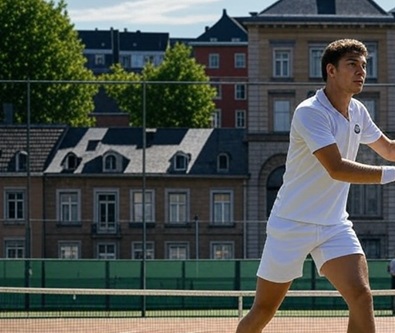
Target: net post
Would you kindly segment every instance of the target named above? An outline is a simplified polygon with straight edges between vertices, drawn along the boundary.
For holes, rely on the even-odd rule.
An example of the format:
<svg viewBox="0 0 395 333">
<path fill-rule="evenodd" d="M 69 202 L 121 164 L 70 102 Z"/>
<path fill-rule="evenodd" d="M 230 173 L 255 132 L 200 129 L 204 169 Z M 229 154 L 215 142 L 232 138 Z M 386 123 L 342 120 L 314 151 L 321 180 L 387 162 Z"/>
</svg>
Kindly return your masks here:
<svg viewBox="0 0 395 333">
<path fill-rule="evenodd" d="M 243 316 L 243 297 L 241 293 L 238 297 L 238 316 L 239 322 L 242 318 Z"/>
</svg>

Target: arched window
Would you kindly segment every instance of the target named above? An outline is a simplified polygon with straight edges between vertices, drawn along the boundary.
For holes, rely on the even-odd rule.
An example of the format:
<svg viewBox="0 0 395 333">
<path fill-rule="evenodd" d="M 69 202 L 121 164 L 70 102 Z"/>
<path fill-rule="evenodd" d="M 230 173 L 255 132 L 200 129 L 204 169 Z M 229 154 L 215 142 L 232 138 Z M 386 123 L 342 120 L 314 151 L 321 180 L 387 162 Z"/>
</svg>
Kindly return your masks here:
<svg viewBox="0 0 395 333">
<path fill-rule="evenodd" d="M 75 170 L 78 166 L 79 161 L 78 157 L 72 152 L 67 155 L 63 164 L 63 167 L 67 170 Z"/>
<path fill-rule="evenodd" d="M 28 155 L 26 151 L 18 151 L 16 155 L 16 163 L 15 168 L 16 166 L 16 171 L 27 171 L 27 159 Z"/>
<path fill-rule="evenodd" d="M 108 154 L 104 156 L 103 167 L 103 171 L 108 171 L 106 172 L 113 171 L 117 171 L 118 167 L 117 158 L 114 154 Z"/>
<path fill-rule="evenodd" d="M 283 175 L 285 171 L 285 166 L 281 166 L 272 171 L 268 177 L 267 184 L 267 217 L 269 216 L 275 200 L 277 196 L 278 191 L 282 185 L 283 181 Z"/>
<path fill-rule="evenodd" d="M 182 152 L 179 152 L 174 156 L 173 161 L 174 170 L 177 171 L 186 171 L 187 169 L 190 158 L 190 156 Z"/>
<path fill-rule="evenodd" d="M 217 160 L 217 170 L 220 172 L 225 172 L 229 171 L 229 158 L 228 154 L 224 153 L 222 153 L 218 155 Z"/>
</svg>

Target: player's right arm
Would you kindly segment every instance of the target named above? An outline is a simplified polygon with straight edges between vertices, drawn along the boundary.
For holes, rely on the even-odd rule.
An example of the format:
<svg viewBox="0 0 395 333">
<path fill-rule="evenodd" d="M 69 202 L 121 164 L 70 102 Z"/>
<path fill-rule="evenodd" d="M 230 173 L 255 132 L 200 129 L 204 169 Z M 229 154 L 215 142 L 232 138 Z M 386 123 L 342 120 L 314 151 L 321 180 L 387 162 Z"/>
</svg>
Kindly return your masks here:
<svg viewBox="0 0 395 333">
<path fill-rule="evenodd" d="M 324 167 L 330 176 L 335 180 L 358 184 L 380 184 L 382 177 L 382 166 L 373 166 L 342 158 L 340 152 L 336 143 L 334 143 L 314 151 L 315 157 L 319 160 L 320 164 Z"/>
</svg>

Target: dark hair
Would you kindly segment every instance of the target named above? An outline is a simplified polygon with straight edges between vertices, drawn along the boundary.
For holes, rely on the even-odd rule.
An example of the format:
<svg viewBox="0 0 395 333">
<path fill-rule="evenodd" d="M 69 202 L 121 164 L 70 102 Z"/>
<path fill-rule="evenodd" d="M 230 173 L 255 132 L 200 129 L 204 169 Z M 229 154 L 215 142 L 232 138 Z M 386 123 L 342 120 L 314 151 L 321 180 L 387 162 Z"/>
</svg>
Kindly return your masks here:
<svg viewBox="0 0 395 333">
<path fill-rule="evenodd" d="M 336 66 L 338 65 L 340 59 L 349 53 L 354 53 L 365 56 L 367 59 L 368 53 L 366 46 L 361 42 L 357 40 L 353 39 L 341 39 L 331 42 L 325 49 L 322 56 L 321 64 L 322 76 L 324 81 L 327 82 L 327 73 L 326 68 L 328 64 L 332 64 Z"/>
</svg>

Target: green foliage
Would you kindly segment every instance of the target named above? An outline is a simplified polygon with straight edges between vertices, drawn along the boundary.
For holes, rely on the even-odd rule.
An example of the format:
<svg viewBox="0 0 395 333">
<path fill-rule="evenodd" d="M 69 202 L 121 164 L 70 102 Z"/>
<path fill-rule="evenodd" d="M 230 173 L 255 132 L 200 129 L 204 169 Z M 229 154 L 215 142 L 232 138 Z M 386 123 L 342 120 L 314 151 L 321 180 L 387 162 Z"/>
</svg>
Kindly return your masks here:
<svg viewBox="0 0 395 333">
<path fill-rule="evenodd" d="M 93 123 L 88 114 L 94 109 L 93 97 L 99 87 L 91 84 L 52 83 L 48 81 L 90 81 L 95 79 L 93 73 L 85 67 L 86 60 L 83 54 L 83 46 L 68 16 L 64 0 L 55 5 L 54 1 L 47 2 L 43 0 L 0 0 L 0 76 L 1 80 L 22 81 L 29 80 L 29 84 L 25 82 L 0 83 L 0 103 L 13 103 L 16 112 L 15 117 L 17 122 L 26 123 L 28 105 L 30 105 L 32 123 L 62 123 L 74 126 L 89 125 Z M 36 83 L 36 79 L 46 81 L 45 83 Z M 30 100 L 26 97 L 30 89 Z"/>
<path fill-rule="evenodd" d="M 146 127 L 179 127 L 198 128 L 210 126 L 211 116 L 215 106 L 213 100 L 216 94 L 215 90 L 209 83 L 209 79 L 205 74 L 203 66 L 197 63 L 195 59 L 191 57 L 191 48 L 183 44 L 177 44 L 166 51 L 163 62 L 155 68 L 151 63 L 147 63 L 141 74 L 127 72 L 118 65 L 113 67 L 111 73 L 101 76 L 106 80 L 125 82 L 124 84 L 113 84 L 105 86 L 108 94 L 116 100 L 122 110 L 129 113 L 132 125 L 141 127 L 143 116 L 143 109 L 146 109 Z"/>
</svg>

